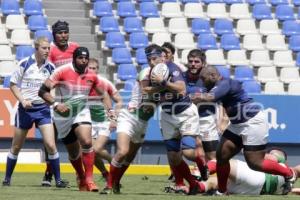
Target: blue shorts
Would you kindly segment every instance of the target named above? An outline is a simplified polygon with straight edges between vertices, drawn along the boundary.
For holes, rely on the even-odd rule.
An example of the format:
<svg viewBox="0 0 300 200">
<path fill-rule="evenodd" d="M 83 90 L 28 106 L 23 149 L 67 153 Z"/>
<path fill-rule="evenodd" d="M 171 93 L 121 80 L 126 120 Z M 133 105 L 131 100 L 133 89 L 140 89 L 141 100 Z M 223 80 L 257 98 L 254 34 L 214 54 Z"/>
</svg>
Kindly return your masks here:
<svg viewBox="0 0 300 200">
<path fill-rule="evenodd" d="M 47 104 L 33 104 L 33 107 L 29 109 L 24 109 L 22 105 L 20 104 L 19 103 L 17 114 L 16 112 L 15 121 L 15 127 L 22 129 L 28 130 L 28 129 L 32 128 L 34 122 L 36 127 L 46 124 L 51 124 L 52 122 L 50 108 Z"/>
</svg>

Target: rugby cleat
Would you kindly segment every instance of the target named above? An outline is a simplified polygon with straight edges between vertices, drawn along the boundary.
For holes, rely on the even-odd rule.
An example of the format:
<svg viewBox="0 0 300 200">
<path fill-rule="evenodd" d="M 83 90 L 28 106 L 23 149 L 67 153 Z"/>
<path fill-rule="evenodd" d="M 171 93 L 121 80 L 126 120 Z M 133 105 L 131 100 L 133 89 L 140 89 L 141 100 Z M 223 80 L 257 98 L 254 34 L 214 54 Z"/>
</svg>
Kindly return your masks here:
<svg viewBox="0 0 300 200">
<path fill-rule="evenodd" d="M 53 174 L 48 172 L 46 172 L 41 183 L 41 186 L 46 187 L 51 187 L 51 183 Z"/>
<path fill-rule="evenodd" d="M 87 191 L 94 192 L 98 192 L 99 189 L 97 185 L 92 181 L 86 183 L 86 187 Z"/>
<path fill-rule="evenodd" d="M 10 181 L 6 179 L 4 181 L 3 179 L 2 186 L 10 186 Z"/>
<path fill-rule="evenodd" d="M 187 186 L 183 185 L 171 185 L 164 188 L 164 190 L 165 193 L 169 193 L 184 194 L 188 194 L 189 190 L 189 188 Z"/>
<path fill-rule="evenodd" d="M 285 178 L 285 182 L 282 186 L 282 193 L 283 195 L 287 195 L 292 189 L 293 186 L 297 179 L 297 175 L 295 171 L 293 169 L 289 169 L 292 171 L 292 176 L 290 177 Z"/>
<path fill-rule="evenodd" d="M 56 182 L 56 187 L 59 188 L 65 188 L 69 187 L 69 182 L 64 180 L 60 180 Z"/>
<path fill-rule="evenodd" d="M 105 189 L 104 187 L 102 191 L 100 191 L 100 194 L 105 194 L 106 195 L 113 194 L 113 189 L 108 187 L 105 187 Z"/>
</svg>

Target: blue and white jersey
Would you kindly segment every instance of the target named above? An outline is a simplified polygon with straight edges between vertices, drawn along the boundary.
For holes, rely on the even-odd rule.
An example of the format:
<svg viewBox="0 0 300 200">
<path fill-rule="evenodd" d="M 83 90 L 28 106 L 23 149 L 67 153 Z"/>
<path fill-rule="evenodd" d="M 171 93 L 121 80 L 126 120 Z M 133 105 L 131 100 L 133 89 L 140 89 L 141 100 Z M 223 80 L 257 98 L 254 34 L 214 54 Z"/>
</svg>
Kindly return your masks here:
<svg viewBox="0 0 300 200">
<path fill-rule="evenodd" d="M 162 110 L 167 113 L 170 114 L 178 114 L 182 112 L 188 108 L 192 103 L 188 95 L 183 95 L 177 94 L 171 91 L 165 90 L 164 90 L 160 92 L 160 101 Z M 178 66 L 172 62 L 169 62 L 165 64 L 168 66 L 169 70 L 169 79 L 167 79 L 171 82 L 181 81 L 185 81 L 183 77 L 182 73 Z"/>
<path fill-rule="evenodd" d="M 195 79 L 189 76 L 188 72 L 184 72 L 183 75 L 186 85 L 186 90 L 188 95 L 198 93 L 203 93 L 207 92 L 207 90 L 205 86 L 203 85 L 203 81 L 200 79 Z M 214 103 L 208 102 L 204 102 L 196 105 L 198 109 L 198 113 L 200 117 L 204 117 L 208 116 L 212 114 L 215 114 L 216 110 L 216 104 Z"/>
<path fill-rule="evenodd" d="M 216 101 L 221 102 L 226 111 L 227 114 L 232 124 L 242 123 L 245 122 L 256 115 L 262 108 L 258 103 L 255 103 L 253 99 L 249 97 L 242 87 L 242 83 L 239 81 L 231 79 L 222 79 L 216 83 L 215 87 L 212 88 L 209 92 L 213 94 Z"/>
<path fill-rule="evenodd" d="M 19 67 L 12 75 L 10 82 L 17 84 L 19 87 L 22 95 L 24 99 L 29 100 L 34 104 L 39 104 L 44 103 L 44 100 L 38 96 L 38 92 L 41 86 L 44 82 L 53 72 L 55 68 L 55 66 L 51 63 L 47 61 L 40 67 L 37 66 L 37 63 L 35 59 L 35 55 L 34 54 L 29 57 L 23 59 L 18 63 Z"/>
</svg>

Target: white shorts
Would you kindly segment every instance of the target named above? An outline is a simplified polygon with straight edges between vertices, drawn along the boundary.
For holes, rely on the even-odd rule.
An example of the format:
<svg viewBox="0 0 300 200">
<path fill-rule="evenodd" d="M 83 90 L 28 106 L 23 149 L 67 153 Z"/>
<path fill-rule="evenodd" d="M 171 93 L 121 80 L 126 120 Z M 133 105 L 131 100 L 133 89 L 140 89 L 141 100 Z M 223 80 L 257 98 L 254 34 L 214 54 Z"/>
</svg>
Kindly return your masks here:
<svg viewBox="0 0 300 200">
<path fill-rule="evenodd" d="M 91 123 L 91 120 L 89 108 L 86 107 L 81 111 L 74 117 L 67 117 L 65 118 L 60 116 L 56 113 L 54 113 L 54 122 L 58 131 L 58 137 L 59 139 L 64 138 L 68 135 L 71 130 L 73 124 L 79 123 L 82 122 L 87 122 Z"/>
<path fill-rule="evenodd" d="M 145 121 L 138 118 L 138 117 L 131 113 L 126 109 L 122 109 L 120 113 L 119 114 L 117 121 L 117 127 L 116 132 L 117 134 L 122 133 L 124 133 L 128 135 L 133 143 L 143 143 L 148 123 L 148 122 Z"/>
<path fill-rule="evenodd" d="M 266 116 L 264 112 L 260 111 L 260 112 L 255 115 L 255 116 L 244 123 L 234 124 L 231 123 L 228 128 L 228 130 L 237 135 L 241 137 L 244 145 L 263 145 L 267 144 L 268 140 L 268 124 Z"/>
<path fill-rule="evenodd" d="M 184 135 L 199 135 L 199 118 L 198 111 L 196 105 L 192 104 L 191 105 L 191 106 L 184 111 L 176 115 L 171 115 L 166 113 L 160 109 L 160 125 L 162 133 L 163 138 L 164 140 L 168 140 L 174 138 L 179 138 Z"/>
<path fill-rule="evenodd" d="M 219 140 L 219 133 L 217 128 L 217 124 L 215 115 L 211 115 L 204 117 L 200 117 L 199 123 L 200 129 L 200 134 L 201 140 L 206 142 Z"/>
<path fill-rule="evenodd" d="M 237 180 L 233 181 L 229 179 L 227 188 L 229 193 L 234 194 L 239 194 L 258 195 L 260 194 L 262 189 L 265 182 L 265 173 L 257 171 L 255 171 L 249 168 L 246 162 L 238 160 L 235 161 L 237 161 L 236 166 L 237 171 L 236 172 L 236 179 Z"/>
<path fill-rule="evenodd" d="M 110 131 L 109 129 L 110 123 L 109 121 L 99 122 L 92 121 L 92 137 L 93 139 L 97 139 L 97 137 L 101 135 L 103 136 L 110 137 Z"/>
</svg>

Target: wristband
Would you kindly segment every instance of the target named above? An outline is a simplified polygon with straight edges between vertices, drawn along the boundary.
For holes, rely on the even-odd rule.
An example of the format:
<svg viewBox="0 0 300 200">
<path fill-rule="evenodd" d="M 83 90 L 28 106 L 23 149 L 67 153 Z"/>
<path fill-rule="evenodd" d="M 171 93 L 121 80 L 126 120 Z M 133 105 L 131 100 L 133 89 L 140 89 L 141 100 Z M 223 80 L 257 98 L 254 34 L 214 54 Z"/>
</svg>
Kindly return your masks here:
<svg viewBox="0 0 300 200">
<path fill-rule="evenodd" d="M 56 107 L 59 103 L 60 102 L 55 102 L 52 104 L 54 109 L 56 108 Z"/>
</svg>

